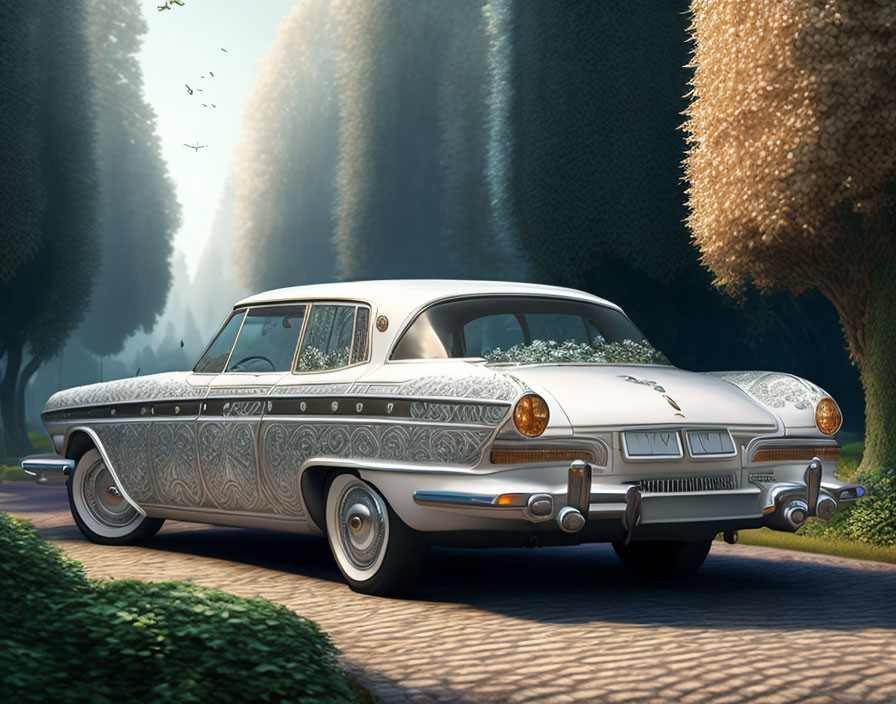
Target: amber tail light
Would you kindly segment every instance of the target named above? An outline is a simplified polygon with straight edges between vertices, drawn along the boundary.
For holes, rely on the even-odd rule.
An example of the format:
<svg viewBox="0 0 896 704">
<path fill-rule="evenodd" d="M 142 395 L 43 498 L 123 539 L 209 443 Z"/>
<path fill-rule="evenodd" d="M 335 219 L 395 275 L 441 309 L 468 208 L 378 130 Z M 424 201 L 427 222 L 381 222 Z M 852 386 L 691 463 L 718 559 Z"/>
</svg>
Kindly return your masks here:
<svg viewBox="0 0 896 704">
<path fill-rule="evenodd" d="M 829 397 L 824 397 L 817 403 L 815 414 L 815 420 L 817 428 L 825 435 L 832 435 L 842 426 L 842 415 L 836 403 Z"/>
<path fill-rule="evenodd" d="M 534 449 L 493 449 L 490 453 L 490 460 L 492 464 L 510 464 L 540 462 L 571 462 L 575 460 L 581 460 L 591 463 L 595 463 L 595 454 L 590 450 L 584 449 L 571 449 L 538 448 Z"/>
<path fill-rule="evenodd" d="M 816 457 L 824 461 L 838 461 L 842 449 L 838 446 L 818 447 L 810 447 L 785 447 L 760 449 L 753 454 L 752 462 L 810 461 Z"/>
<path fill-rule="evenodd" d="M 546 428 L 549 420 L 549 410 L 547 404 L 539 395 L 529 393 L 521 398 L 514 407 L 513 418 L 516 429 L 523 435 L 530 437 L 536 437 L 542 434 Z"/>
</svg>

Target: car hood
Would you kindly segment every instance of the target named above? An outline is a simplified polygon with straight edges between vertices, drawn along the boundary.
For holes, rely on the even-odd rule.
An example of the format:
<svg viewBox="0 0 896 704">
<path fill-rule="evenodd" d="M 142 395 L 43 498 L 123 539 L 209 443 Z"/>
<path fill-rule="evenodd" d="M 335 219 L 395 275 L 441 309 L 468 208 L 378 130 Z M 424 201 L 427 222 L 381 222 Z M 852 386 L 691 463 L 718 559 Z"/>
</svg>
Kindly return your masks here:
<svg viewBox="0 0 896 704">
<path fill-rule="evenodd" d="M 777 427 L 777 420 L 770 411 L 736 386 L 716 376 L 685 371 L 672 367 L 637 365 L 585 365 L 563 364 L 517 367 L 506 371 L 536 391 L 550 395 L 559 403 L 574 428 L 621 427 L 641 425 L 696 424 L 718 426 Z"/>
</svg>

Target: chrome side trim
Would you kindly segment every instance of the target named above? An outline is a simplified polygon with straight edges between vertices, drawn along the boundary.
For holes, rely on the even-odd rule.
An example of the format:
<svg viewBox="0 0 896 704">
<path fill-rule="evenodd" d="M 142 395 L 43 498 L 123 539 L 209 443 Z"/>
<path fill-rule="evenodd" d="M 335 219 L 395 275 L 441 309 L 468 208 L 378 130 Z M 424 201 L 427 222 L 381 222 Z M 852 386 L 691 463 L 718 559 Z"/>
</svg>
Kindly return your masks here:
<svg viewBox="0 0 896 704">
<path fill-rule="evenodd" d="M 75 426 L 68 429 L 66 433 L 65 447 L 67 449 L 71 435 L 76 432 L 83 432 L 90 437 L 95 447 L 100 454 L 122 497 L 143 517 L 147 515 L 143 508 L 124 490 L 123 485 L 109 459 L 108 454 L 102 442 L 96 432 L 88 426 Z"/>
<path fill-rule="evenodd" d="M 490 495 L 477 495 L 451 492 L 431 491 L 416 491 L 412 494 L 416 504 L 449 507 L 503 509 L 514 509 L 519 510 L 521 506 L 498 506 L 496 502 L 498 497 Z"/>
<path fill-rule="evenodd" d="M 752 458 L 759 449 L 764 449 L 787 448 L 795 446 L 839 446 L 838 442 L 830 438 L 825 438 L 798 436 L 758 436 L 751 439 L 744 449 L 743 460 L 745 465 L 754 464 Z M 768 463 L 760 463 L 764 465 Z"/>
<path fill-rule="evenodd" d="M 190 522 L 203 523 L 222 526 L 228 526 L 298 533 L 309 533 L 309 524 L 304 518 L 287 517 L 270 514 L 263 514 L 225 511 L 207 508 L 200 508 L 196 509 L 161 505 L 147 505 L 153 517 Z"/>
</svg>

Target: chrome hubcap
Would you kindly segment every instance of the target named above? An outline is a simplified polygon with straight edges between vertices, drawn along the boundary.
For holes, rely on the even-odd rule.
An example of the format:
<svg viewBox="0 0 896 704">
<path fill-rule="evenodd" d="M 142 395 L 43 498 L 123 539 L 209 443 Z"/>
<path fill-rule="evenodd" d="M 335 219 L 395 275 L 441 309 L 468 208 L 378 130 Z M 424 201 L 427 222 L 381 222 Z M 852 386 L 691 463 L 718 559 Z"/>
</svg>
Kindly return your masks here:
<svg viewBox="0 0 896 704">
<path fill-rule="evenodd" d="M 353 485 L 346 488 L 340 499 L 338 510 L 339 537 L 346 555 L 351 563 L 358 569 L 365 569 L 373 565 L 383 548 L 387 518 L 385 506 L 380 498 L 362 486 Z"/>
<path fill-rule="evenodd" d="M 137 516 L 136 510 L 126 502 L 114 483 L 111 474 L 102 462 L 98 462 L 90 467 L 85 474 L 83 488 L 83 496 L 85 504 L 95 520 L 109 527 L 121 527 L 133 521 Z"/>
</svg>

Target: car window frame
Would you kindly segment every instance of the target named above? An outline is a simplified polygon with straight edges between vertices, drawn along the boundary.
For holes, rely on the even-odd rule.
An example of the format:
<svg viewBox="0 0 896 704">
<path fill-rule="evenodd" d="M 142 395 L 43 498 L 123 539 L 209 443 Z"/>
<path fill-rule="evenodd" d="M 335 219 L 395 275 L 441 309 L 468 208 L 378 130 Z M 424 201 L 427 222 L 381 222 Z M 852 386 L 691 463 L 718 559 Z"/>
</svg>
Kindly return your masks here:
<svg viewBox="0 0 896 704">
<path fill-rule="evenodd" d="M 393 338 L 383 364 L 400 364 L 426 362 L 432 363 L 450 361 L 484 361 L 483 357 L 416 358 L 400 359 L 393 358 L 396 349 L 406 333 L 426 311 L 435 306 L 445 303 L 472 299 L 487 298 L 523 297 L 556 300 L 568 300 L 600 306 L 618 313 L 624 317 L 635 329 L 643 335 L 641 330 L 622 309 L 617 306 L 600 301 L 581 299 L 575 297 L 540 293 L 536 294 L 520 293 L 479 293 L 450 296 L 431 301 L 419 307 L 406 318 L 400 329 Z M 665 365 L 641 365 L 645 366 L 667 366 Z"/>
<path fill-rule="evenodd" d="M 372 326 L 374 321 L 373 308 L 369 302 L 349 299 L 321 299 L 308 301 L 308 308 L 293 363 L 291 374 L 297 376 L 301 375 L 326 373 L 339 371 L 368 364 L 371 360 L 372 348 Z M 325 369 L 306 370 L 302 371 L 298 369 L 299 356 L 304 342 L 307 326 L 312 314 L 312 310 L 315 305 L 335 305 L 355 308 L 353 320 L 351 339 L 348 356 L 349 363 L 341 366 Z M 355 341 L 355 334 L 357 330 L 357 309 L 361 307 L 365 307 L 368 313 L 367 330 L 367 348 L 365 356 L 362 360 L 351 362 Z"/>
<path fill-rule="evenodd" d="M 280 300 L 234 307 L 204 349 L 191 370 L 193 374 L 213 376 L 224 374 L 286 374 L 299 375 L 323 373 L 337 371 L 370 363 L 372 356 L 373 326 L 375 322 L 374 307 L 370 301 L 355 299 L 300 299 L 298 300 Z M 278 305 L 303 305 L 307 307 L 295 351 L 290 372 L 268 372 L 226 371 L 247 315 L 250 308 L 261 308 L 274 307 Z M 368 311 L 366 356 L 362 359 L 344 366 L 329 369 L 297 371 L 298 359 L 312 307 L 316 305 L 343 305 L 358 308 L 364 306 Z M 232 319 L 237 314 L 244 315 L 224 366 L 224 370 L 217 372 L 197 372 L 196 367 Z M 354 341 L 357 328 L 357 311 L 353 320 L 352 343 L 349 350 L 349 361 L 354 350 Z"/>
<path fill-rule="evenodd" d="M 290 370 L 251 371 L 247 370 L 228 370 L 232 356 L 243 330 L 244 325 L 249 316 L 251 310 L 276 308 L 286 306 L 304 306 L 306 310 L 303 316 L 301 328 L 293 354 L 293 365 L 297 357 L 297 353 L 302 341 L 311 307 L 310 301 L 278 301 L 277 302 L 265 303 L 245 306 L 243 319 L 223 371 L 219 374 L 240 374 L 257 376 L 265 374 L 269 375 L 273 374 L 282 375 L 290 373 Z"/>
<path fill-rule="evenodd" d="M 234 308 L 226 318 L 198 358 L 191 370 L 191 373 L 199 375 L 209 375 L 213 376 L 224 373 L 230 360 L 236 342 L 242 329 L 249 306 L 242 308 Z M 242 314 L 242 319 L 224 365 L 224 370 L 209 372 L 196 370 L 199 364 L 206 355 L 226 327 L 237 314 Z"/>
</svg>

